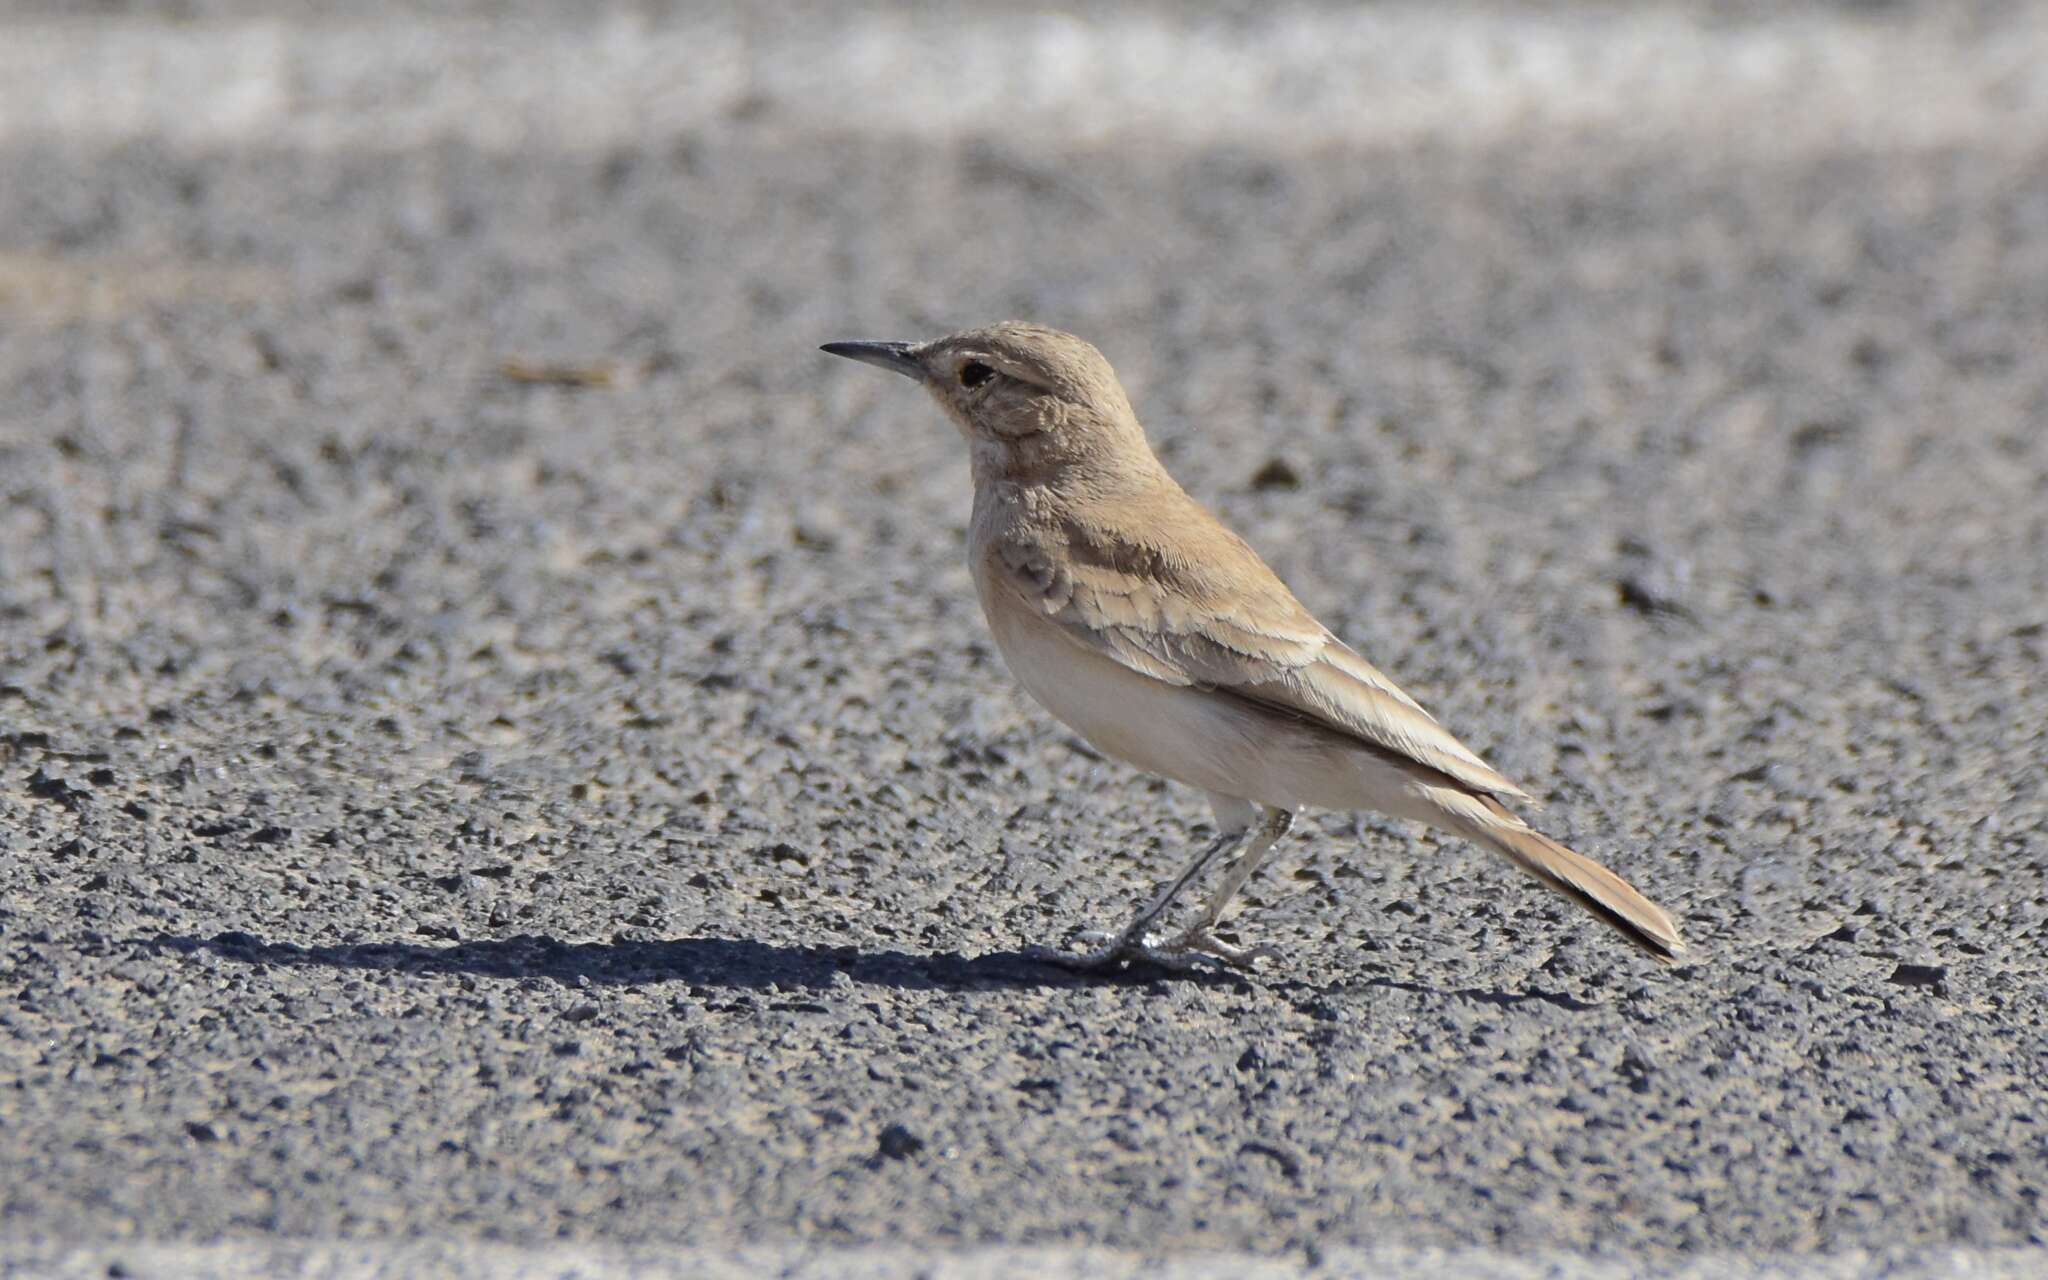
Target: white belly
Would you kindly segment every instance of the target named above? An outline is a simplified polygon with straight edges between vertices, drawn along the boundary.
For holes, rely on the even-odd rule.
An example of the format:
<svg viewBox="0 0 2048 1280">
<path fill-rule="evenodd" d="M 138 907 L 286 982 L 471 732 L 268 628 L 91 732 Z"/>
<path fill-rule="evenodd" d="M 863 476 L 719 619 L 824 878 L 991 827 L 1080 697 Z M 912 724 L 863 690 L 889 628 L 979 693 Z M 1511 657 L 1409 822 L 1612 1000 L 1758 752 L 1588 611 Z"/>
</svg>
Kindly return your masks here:
<svg viewBox="0 0 2048 1280">
<path fill-rule="evenodd" d="M 1277 807 L 1368 808 L 1407 816 L 1414 807 L 1413 779 L 1366 750 L 1208 690 L 1176 686 L 1139 674 L 1067 637 L 1057 623 L 1014 609 L 987 611 L 995 642 L 1013 674 L 1033 697 L 1100 751 L 1152 773 L 1220 795 Z"/>
</svg>

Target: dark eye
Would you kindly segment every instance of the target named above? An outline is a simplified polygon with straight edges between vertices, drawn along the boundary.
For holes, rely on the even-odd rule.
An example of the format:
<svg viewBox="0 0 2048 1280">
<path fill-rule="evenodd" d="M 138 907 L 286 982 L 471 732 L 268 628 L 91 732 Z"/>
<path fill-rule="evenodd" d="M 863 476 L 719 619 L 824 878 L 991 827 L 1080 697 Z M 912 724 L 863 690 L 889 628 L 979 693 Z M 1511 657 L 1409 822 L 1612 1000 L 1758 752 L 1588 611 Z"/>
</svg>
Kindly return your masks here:
<svg viewBox="0 0 2048 1280">
<path fill-rule="evenodd" d="M 965 364 L 959 372 L 959 379 L 963 387 L 972 389 L 981 385 L 996 375 L 995 371 L 989 366 L 978 361 Z"/>
</svg>

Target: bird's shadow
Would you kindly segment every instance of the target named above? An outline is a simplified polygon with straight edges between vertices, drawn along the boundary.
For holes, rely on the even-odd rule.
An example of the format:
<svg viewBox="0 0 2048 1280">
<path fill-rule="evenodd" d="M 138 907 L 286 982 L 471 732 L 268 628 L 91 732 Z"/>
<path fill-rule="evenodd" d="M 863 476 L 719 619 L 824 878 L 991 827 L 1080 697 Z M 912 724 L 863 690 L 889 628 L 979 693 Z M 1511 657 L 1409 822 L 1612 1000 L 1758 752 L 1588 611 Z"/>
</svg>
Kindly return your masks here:
<svg viewBox="0 0 2048 1280">
<path fill-rule="evenodd" d="M 312 945 L 267 941 L 243 932 L 225 932 L 206 938 L 168 934 L 133 940 L 151 950 L 184 954 L 203 951 L 245 964 L 394 972 L 421 977 L 468 975 L 502 979 L 621 985 L 673 982 L 729 990 L 826 990 L 848 983 L 915 991 L 983 991 L 1071 987 L 1088 983 L 1147 984 L 1171 979 L 1228 984 L 1243 981 L 1237 975 L 1170 972 L 1142 965 L 1104 974 L 1078 974 L 1013 950 L 968 957 L 958 952 L 925 954 L 847 946 L 781 945 L 745 939 L 698 937 L 667 940 L 570 943 L 534 934 L 433 946 L 395 941 Z"/>
<path fill-rule="evenodd" d="M 811 944 L 788 946 L 752 940 L 714 937 L 570 943 L 538 934 L 436 945 L 396 942 L 369 942 L 316 945 L 268 941 L 233 930 L 206 937 L 167 934 L 129 940 L 148 950 L 185 955 L 205 951 L 247 965 L 379 971 L 423 978 L 468 975 L 498 979 L 636 986 L 672 982 L 713 990 L 824 991 L 850 985 L 913 991 L 965 992 L 1072 988 L 1092 984 L 1142 987 L 1172 982 L 1244 988 L 1255 980 L 1236 971 L 1168 969 L 1140 962 L 1116 971 L 1080 974 L 1014 950 L 970 956 L 957 952 L 921 953 Z M 1317 984 L 1280 976 L 1256 983 L 1284 999 L 1316 1001 L 1349 990 L 1387 989 L 1512 1008 L 1536 1001 L 1577 1013 L 1600 1007 L 1565 994 L 1545 991 L 1446 990 L 1376 974 L 1363 979 Z"/>
</svg>

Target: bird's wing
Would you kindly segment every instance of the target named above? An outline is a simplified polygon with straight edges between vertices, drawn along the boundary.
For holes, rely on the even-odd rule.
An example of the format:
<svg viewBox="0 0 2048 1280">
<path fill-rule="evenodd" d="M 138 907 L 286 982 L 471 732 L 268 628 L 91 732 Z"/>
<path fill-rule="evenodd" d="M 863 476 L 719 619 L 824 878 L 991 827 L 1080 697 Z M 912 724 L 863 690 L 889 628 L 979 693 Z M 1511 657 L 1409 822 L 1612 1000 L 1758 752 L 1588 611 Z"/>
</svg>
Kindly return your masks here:
<svg viewBox="0 0 2048 1280">
<path fill-rule="evenodd" d="M 1319 623 L 1248 546 L 1183 495 L 1163 519 L 1119 519 L 1114 515 L 1065 520 L 996 537 L 988 553 L 998 581 L 1030 608 L 1058 624 L 1070 639 L 1137 672 L 1171 685 L 1210 688 L 1310 720 L 1387 755 L 1422 765 L 1478 792 L 1518 799 L 1529 798 L 1438 724 L 1407 694 Z"/>
</svg>

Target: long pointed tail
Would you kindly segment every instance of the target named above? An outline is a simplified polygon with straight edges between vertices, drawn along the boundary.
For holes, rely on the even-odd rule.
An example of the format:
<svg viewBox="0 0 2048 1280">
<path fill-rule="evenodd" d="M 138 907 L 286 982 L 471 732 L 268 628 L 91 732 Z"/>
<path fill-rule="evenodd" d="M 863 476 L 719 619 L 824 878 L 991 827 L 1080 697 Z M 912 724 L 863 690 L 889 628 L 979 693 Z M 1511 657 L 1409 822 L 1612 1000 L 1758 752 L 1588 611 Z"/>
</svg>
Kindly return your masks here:
<svg viewBox="0 0 2048 1280">
<path fill-rule="evenodd" d="M 1662 964 L 1671 964 L 1687 949 L 1671 917 L 1613 871 L 1540 833 L 1490 797 L 1480 800 L 1497 822 L 1474 826 L 1464 833 L 1500 852 L 1530 876 L 1575 902 Z"/>
</svg>

